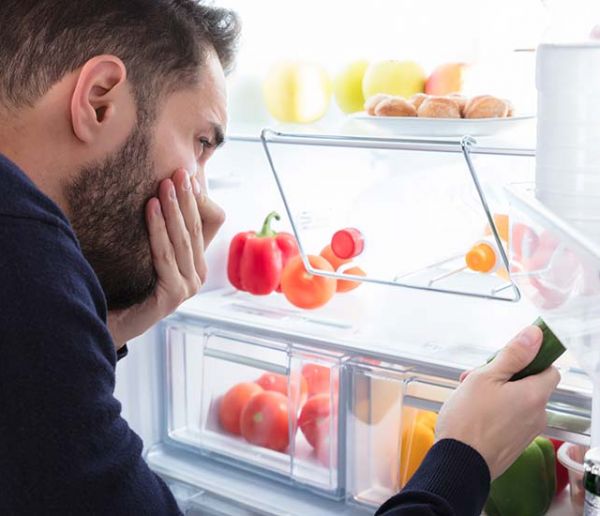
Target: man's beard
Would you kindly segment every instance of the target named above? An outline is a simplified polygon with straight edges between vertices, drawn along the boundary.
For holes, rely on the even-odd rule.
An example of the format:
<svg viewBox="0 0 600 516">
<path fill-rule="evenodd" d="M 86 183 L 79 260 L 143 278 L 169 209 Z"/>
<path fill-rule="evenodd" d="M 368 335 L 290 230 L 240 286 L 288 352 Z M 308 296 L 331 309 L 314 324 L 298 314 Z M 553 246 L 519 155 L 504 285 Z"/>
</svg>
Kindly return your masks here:
<svg viewBox="0 0 600 516">
<path fill-rule="evenodd" d="M 157 182 L 154 178 L 154 168 L 149 155 L 149 139 L 145 130 L 136 127 L 119 151 L 102 162 L 84 167 L 78 177 L 67 186 L 65 191 L 70 210 L 71 222 L 84 254 L 97 275 L 106 296 L 109 310 L 128 308 L 145 300 L 153 293 L 157 280 L 152 261 L 149 241 L 145 218 L 145 204 L 157 191 Z"/>
</svg>

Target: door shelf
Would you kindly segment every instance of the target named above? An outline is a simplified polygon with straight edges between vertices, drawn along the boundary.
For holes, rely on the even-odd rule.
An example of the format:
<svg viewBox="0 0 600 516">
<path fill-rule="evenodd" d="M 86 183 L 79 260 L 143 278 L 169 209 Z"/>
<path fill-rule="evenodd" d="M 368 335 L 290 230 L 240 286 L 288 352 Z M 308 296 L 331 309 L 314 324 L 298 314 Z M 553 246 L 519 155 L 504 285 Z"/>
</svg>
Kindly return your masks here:
<svg viewBox="0 0 600 516">
<path fill-rule="evenodd" d="M 562 219 L 536 198 L 534 184 L 522 184 L 509 186 L 507 190 L 511 203 L 511 231 L 519 245 L 514 245 L 511 260 L 511 274 L 525 295 L 535 306 L 552 329 L 578 362 L 581 368 L 595 378 L 600 371 L 600 281 L 600 246 L 576 227 Z"/>
</svg>

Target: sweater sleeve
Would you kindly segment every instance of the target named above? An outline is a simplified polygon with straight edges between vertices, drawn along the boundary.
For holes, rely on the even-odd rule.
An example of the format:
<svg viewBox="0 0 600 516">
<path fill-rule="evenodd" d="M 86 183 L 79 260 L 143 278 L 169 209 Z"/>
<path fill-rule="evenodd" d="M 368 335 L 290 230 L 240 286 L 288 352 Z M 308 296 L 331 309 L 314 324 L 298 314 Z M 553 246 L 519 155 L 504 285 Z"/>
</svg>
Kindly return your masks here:
<svg viewBox="0 0 600 516">
<path fill-rule="evenodd" d="M 121 416 L 121 405 L 114 397 L 116 352 L 105 322 L 105 302 L 95 275 L 81 254 L 75 241 L 67 237 L 61 229 L 31 220 L 8 220 L 0 216 L 0 394 L 0 514 L 80 514 L 109 515 L 134 514 L 164 515 L 179 514 L 175 500 L 166 486 L 148 467 L 142 457 L 142 442 Z"/>
<path fill-rule="evenodd" d="M 490 478 L 488 466 L 478 452 L 464 443 L 450 439 L 444 439 L 435 444 L 429 452 L 420 467 L 402 491 L 384 503 L 377 512 L 375 516 L 480 516 L 489 492 Z"/>
</svg>

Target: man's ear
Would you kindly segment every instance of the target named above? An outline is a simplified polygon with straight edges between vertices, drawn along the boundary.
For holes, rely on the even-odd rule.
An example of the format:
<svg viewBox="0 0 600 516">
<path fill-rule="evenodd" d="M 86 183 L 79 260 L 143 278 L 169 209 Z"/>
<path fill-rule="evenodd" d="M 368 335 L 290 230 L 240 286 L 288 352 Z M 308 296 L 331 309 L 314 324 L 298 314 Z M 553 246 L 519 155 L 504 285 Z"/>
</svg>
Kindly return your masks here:
<svg viewBox="0 0 600 516">
<path fill-rule="evenodd" d="M 124 63 L 117 57 L 110 55 L 101 55 L 93 58 L 86 62 L 81 69 L 73 93 L 71 101 L 71 116 L 74 135 L 82 142 L 89 143 L 93 141 L 112 118 L 117 110 L 117 102 L 122 99 L 126 89 L 127 72 Z"/>
</svg>

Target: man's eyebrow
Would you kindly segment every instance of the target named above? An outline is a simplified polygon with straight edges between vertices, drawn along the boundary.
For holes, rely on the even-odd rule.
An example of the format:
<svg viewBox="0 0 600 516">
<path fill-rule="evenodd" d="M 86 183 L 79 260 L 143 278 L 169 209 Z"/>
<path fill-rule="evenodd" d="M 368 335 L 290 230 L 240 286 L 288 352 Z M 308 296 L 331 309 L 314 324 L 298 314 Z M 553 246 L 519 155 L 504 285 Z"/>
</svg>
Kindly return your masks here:
<svg viewBox="0 0 600 516">
<path fill-rule="evenodd" d="M 223 144 L 225 140 L 225 136 L 223 127 L 219 124 L 215 123 L 212 124 L 213 134 L 213 143 L 215 147 L 219 147 Z"/>
</svg>

